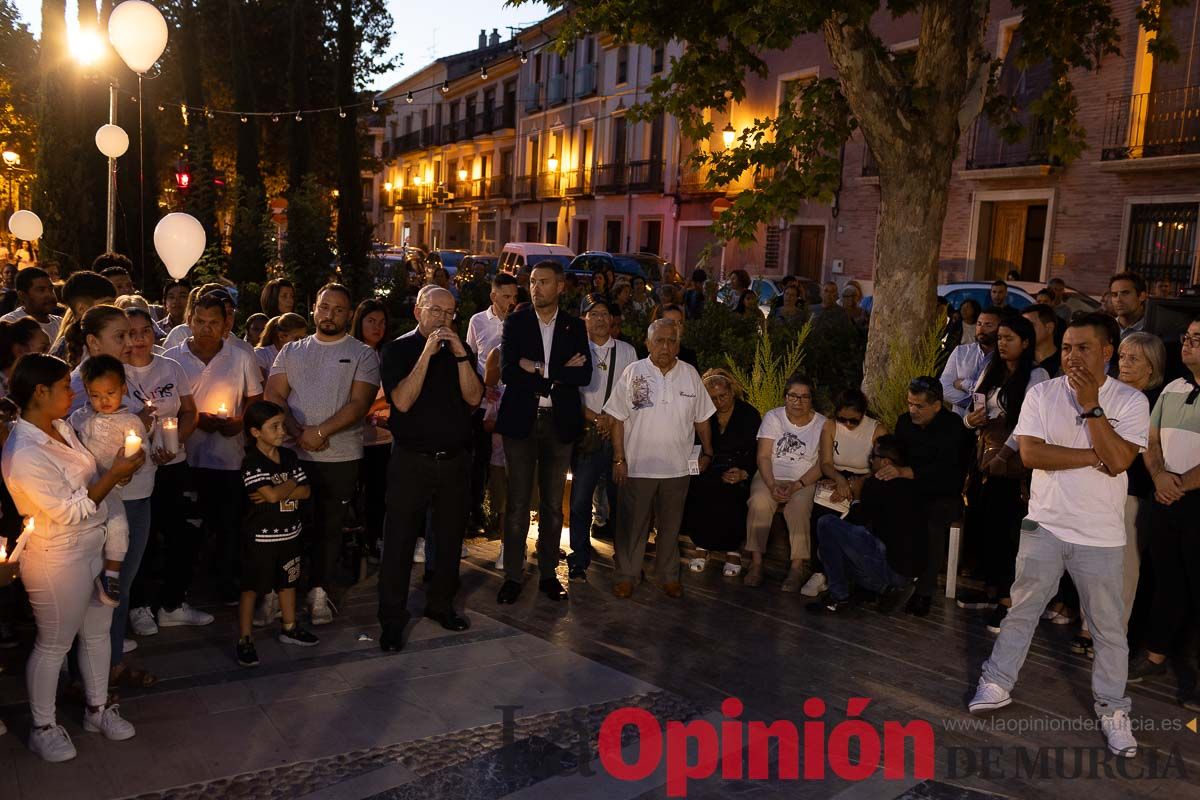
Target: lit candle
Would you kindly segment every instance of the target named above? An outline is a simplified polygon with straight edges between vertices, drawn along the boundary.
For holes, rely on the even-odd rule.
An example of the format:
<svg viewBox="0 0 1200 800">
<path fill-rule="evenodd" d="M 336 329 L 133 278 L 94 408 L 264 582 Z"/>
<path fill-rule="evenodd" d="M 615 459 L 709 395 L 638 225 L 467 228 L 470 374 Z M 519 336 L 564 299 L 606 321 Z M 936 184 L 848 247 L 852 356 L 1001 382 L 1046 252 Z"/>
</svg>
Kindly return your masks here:
<svg viewBox="0 0 1200 800">
<path fill-rule="evenodd" d="M 172 453 L 177 452 L 179 448 L 178 429 L 178 421 L 176 417 L 165 417 L 161 419 L 162 444 L 162 448 L 168 452 Z"/>
<path fill-rule="evenodd" d="M 132 430 L 127 432 L 124 447 L 124 454 L 126 458 L 133 457 L 142 447 L 142 438 Z"/>
<path fill-rule="evenodd" d="M 222 418 L 229 418 L 229 412 L 226 403 L 222 402 L 219 406 L 216 415 Z"/>
</svg>

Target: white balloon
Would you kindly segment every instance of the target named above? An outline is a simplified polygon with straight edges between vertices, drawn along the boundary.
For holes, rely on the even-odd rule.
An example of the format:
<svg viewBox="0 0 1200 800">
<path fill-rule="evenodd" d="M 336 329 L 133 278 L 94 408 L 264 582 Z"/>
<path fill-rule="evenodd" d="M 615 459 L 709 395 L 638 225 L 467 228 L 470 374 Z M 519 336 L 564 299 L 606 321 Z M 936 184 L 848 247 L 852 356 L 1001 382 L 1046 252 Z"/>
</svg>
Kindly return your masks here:
<svg viewBox="0 0 1200 800">
<path fill-rule="evenodd" d="M 36 214 L 28 210 L 20 210 L 11 215 L 9 221 L 9 230 L 17 239 L 28 241 L 38 240 L 43 234 L 43 223 Z"/>
<path fill-rule="evenodd" d="M 141 0 L 126 0 L 115 7 L 110 15 L 108 28 L 110 43 L 129 68 L 136 73 L 143 74 L 149 70 L 164 52 L 168 38 L 168 29 L 165 19 L 155 6 Z"/>
<path fill-rule="evenodd" d="M 119 126 L 111 124 L 105 124 L 98 129 L 95 136 L 96 145 L 102 154 L 109 158 L 118 158 L 128 150 L 129 144 L 128 134 Z"/>
<path fill-rule="evenodd" d="M 203 254 L 206 244 L 206 233 L 200 222 L 189 214 L 176 212 L 164 216 L 155 227 L 153 238 L 156 251 L 173 279 L 182 279 Z"/>
</svg>

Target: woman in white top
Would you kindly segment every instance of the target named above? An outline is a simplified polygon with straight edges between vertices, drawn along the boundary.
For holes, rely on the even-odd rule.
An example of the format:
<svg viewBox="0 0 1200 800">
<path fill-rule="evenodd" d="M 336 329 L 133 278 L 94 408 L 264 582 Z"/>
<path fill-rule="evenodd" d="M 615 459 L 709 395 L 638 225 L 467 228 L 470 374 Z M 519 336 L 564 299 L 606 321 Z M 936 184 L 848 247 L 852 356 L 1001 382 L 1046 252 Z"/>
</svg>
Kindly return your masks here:
<svg viewBox="0 0 1200 800">
<path fill-rule="evenodd" d="M 382 546 L 385 499 L 387 484 L 387 468 L 393 439 L 389 428 L 390 406 L 381 385 L 364 421 L 363 466 L 360 472 L 360 489 L 363 505 L 368 545 L 377 549 Z M 351 330 L 352 336 L 378 352 L 389 339 L 389 321 L 386 307 L 377 299 L 369 298 L 361 302 L 354 313 Z"/>
<path fill-rule="evenodd" d="M 814 389 L 809 379 L 794 375 L 788 380 L 785 390 L 785 406 L 768 411 L 758 432 L 757 472 L 752 480 L 747 521 L 747 548 L 753 560 L 744 581 L 749 586 L 760 586 L 763 581 L 763 557 L 775 512 L 782 508 L 789 532 L 791 566 L 782 588 L 788 592 L 799 591 L 802 581 L 802 561 L 810 551 L 811 514 L 816 483 L 821 478 L 820 441 L 826 418 L 813 410 Z"/>
<path fill-rule="evenodd" d="M 303 317 L 294 313 L 286 313 L 269 320 L 263 330 L 260 339 L 260 344 L 254 351 L 256 360 L 262 372 L 264 380 L 268 377 L 270 370 L 279 351 L 287 344 L 305 337 L 308 333 L 307 324 Z"/>
<path fill-rule="evenodd" d="M 107 509 L 104 498 L 120 483 L 129 480 L 145 461 L 142 450 L 127 458 L 120 452 L 109 469 L 100 473 L 93 457 L 80 443 L 63 418 L 71 407 L 70 369 L 63 361 L 49 356 L 32 354 L 22 359 L 12 377 L 11 395 L 22 411 L 5 446 L 0 468 L 19 512 L 32 518 L 33 528 L 23 535 L 21 569 L 37 626 L 37 638 L 26 669 L 33 725 L 28 746 L 46 761 L 66 761 L 77 754 L 66 730 L 56 723 L 55 698 L 62 662 L 77 635 L 80 642 L 80 662 L 86 694 L 84 729 L 117 740 L 133 737 L 134 727 L 120 716 L 116 705 L 107 705 L 112 609 L 97 598 L 94 580 L 101 571 Z"/>
<path fill-rule="evenodd" d="M 1021 498 L 1023 484 L 1029 473 L 1020 461 L 1019 446 L 1013 434 L 1028 388 L 1049 379 L 1044 369 L 1034 367 L 1035 332 L 1031 323 L 1023 316 L 1002 317 L 998 327 L 996 353 L 974 386 L 972 409 L 965 420 L 968 427 L 977 430 L 977 467 L 966 524 L 968 535 L 977 536 L 983 547 L 985 598 L 979 598 L 966 591 L 957 599 L 961 607 L 968 608 L 991 608 L 986 624 L 991 632 L 997 633 L 1011 603 L 1010 589 L 1015 576 L 1015 564 L 1026 505 Z"/>
<path fill-rule="evenodd" d="M 67 343 L 68 362 L 76 365 L 71 375 L 71 387 L 74 394 L 70 412 L 74 412 L 85 406 L 88 400 L 78 365 L 87 358 L 99 355 L 110 355 L 125 364 L 129 362 L 131 351 L 130 325 L 125 311 L 112 305 L 97 305 L 88 310 L 76 324 L 72 324 L 64 335 Z M 130 397 L 128 402 L 129 410 L 141 417 L 144 424 L 149 428 L 152 418 L 139 399 Z"/>
</svg>

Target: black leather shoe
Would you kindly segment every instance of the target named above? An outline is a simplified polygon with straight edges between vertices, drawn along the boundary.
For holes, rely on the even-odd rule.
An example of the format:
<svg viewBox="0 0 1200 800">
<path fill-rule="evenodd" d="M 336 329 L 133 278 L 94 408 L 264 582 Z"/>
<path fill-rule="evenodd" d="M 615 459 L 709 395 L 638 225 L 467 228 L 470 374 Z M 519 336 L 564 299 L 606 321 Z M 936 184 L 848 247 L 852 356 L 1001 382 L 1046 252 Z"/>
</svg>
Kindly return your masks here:
<svg viewBox="0 0 1200 800">
<path fill-rule="evenodd" d="M 519 596 L 522 588 L 521 584 L 511 580 L 505 580 L 498 593 L 496 601 L 500 604 L 511 604 L 515 603 Z"/>
<path fill-rule="evenodd" d="M 426 611 L 425 616 L 430 619 L 439 623 L 444 629 L 452 631 L 464 631 L 470 628 L 470 623 L 467 618 L 459 615 L 452 610 L 444 612 L 436 612 Z"/>
<path fill-rule="evenodd" d="M 908 602 L 904 610 L 908 613 L 918 617 L 925 617 L 929 614 L 932 604 L 932 597 L 919 595 L 914 595 Z"/>
<path fill-rule="evenodd" d="M 554 578 L 539 581 L 539 591 L 554 601 L 560 601 L 568 597 L 566 589 Z"/>
<path fill-rule="evenodd" d="M 392 651 L 398 652 L 403 648 L 404 644 L 403 637 L 404 627 L 403 625 L 393 623 L 383 625 L 382 632 L 379 641 L 381 650 L 385 652 Z"/>
<path fill-rule="evenodd" d="M 587 582 L 587 572 L 586 568 L 577 566 L 569 568 L 568 578 L 572 582 Z"/>
</svg>

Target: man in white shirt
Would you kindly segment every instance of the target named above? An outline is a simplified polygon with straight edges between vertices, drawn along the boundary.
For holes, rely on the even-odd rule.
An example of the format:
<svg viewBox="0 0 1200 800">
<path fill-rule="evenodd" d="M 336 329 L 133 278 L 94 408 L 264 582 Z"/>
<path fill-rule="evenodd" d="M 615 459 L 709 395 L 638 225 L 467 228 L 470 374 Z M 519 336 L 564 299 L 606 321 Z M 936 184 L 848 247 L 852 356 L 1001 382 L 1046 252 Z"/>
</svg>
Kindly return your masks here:
<svg viewBox="0 0 1200 800">
<path fill-rule="evenodd" d="M 610 437 L 613 448 L 613 479 L 620 488 L 617 532 L 614 537 L 615 567 L 613 594 L 621 598 L 629 598 L 640 575 L 653 511 L 656 530 L 656 579 L 663 592 L 675 599 L 682 595 L 678 538 L 691 472 L 690 465 L 695 437 L 701 440 L 698 470 L 706 470 L 712 459 L 710 418 L 716 410 L 695 368 L 678 360 L 680 332 L 674 321 L 659 319 L 650 325 L 647 336 L 648 358 L 634 362 L 624 370 L 603 410 L 611 418 Z"/>
<path fill-rule="evenodd" d="M 237 577 L 237 548 L 240 530 L 240 502 L 235 502 L 244 492 L 240 467 L 245 453 L 242 418 L 245 407 L 262 398 L 261 372 L 251 351 L 233 346 L 225 339 L 226 309 L 220 297 L 204 296 L 197 299 L 189 319 L 190 337 L 163 354 L 179 363 L 187 376 L 199 415 L 197 427 L 187 442 L 187 455 L 207 528 L 221 541 L 220 558 L 221 591 L 229 600 L 240 595 Z M 159 624 L 165 623 L 160 609 Z"/>
<path fill-rule="evenodd" d="M 21 306 L 0 318 L 0 322 L 15 322 L 26 317 L 34 318 L 52 343 L 56 340 L 61 323 L 61 317 L 49 313 L 57 307 L 57 301 L 49 275 L 39 267 L 27 267 L 18 272 L 16 279 L 16 289 Z"/>
<path fill-rule="evenodd" d="M 268 379 L 265 398 L 285 408 L 285 424 L 312 486 L 314 525 L 304 533 L 309 554 L 309 590 L 307 599 L 313 625 L 332 623 L 333 610 L 326 590 L 335 587 L 346 513 L 357 491 L 359 463 L 363 454 L 363 421 L 379 389 L 379 360 L 374 350 L 348 333 L 353 307 L 349 291 L 342 284 L 329 283 L 317 293 L 313 316 L 317 333 L 285 345 L 276 358 Z"/>
<path fill-rule="evenodd" d="M 987 366 L 995 350 L 999 323 L 1002 311 L 995 307 L 990 307 L 979 313 L 976 323 L 975 342 L 954 347 L 940 378 L 943 388 L 943 402 L 962 418 L 969 412 L 972 389 Z"/>
<path fill-rule="evenodd" d="M 1123 570 L 1125 536 L 1124 507 L 1128 478 L 1125 472 L 1148 441 L 1149 409 L 1145 394 L 1105 375 L 1115 344 L 1109 324 L 1100 313 L 1079 316 L 1069 324 L 1061 345 L 1064 376 L 1035 385 L 1028 392 L 1015 430 L 1023 463 L 1033 470 L 1028 513 L 1023 523 L 1011 606 L 968 708 L 973 713 L 986 713 L 1011 704 L 1011 693 L 1042 613 L 1056 592 L 1065 569 L 1076 585 L 1095 644 L 1092 683 L 1094 706 L 1111 752 L 1124 758 L 1136 755 L 1137 743 L 1130 729 L 1130 701 L 1125 693 L 1128 670 L 1128 648 L 1124 623 Z"/>
<path fill-rule="evenodd" d="M 516 304 L 518 284 L 516 278 L 510 274 L 501 272 L 492 279 L 490 297 L 491 305 L 486 309 L 473 315 L 469 320 L 466 338 L 466 347 L 477 355 L 477 372 L 484 375 L 487 358 L 494 349 L 500 346 L 503 326 L 505 320 Z M 473 415 L 473 455 L 471 475 L 471 507 L 473 519 L 469 520 L 469 527 L 477 532 L 483 529 L 485 517 L 483 510 L 483 503 L 491 453 L 492 437 L 483 427 L 484 412 L 481 406 Z"/>
<path fill-rule="evenodd" d="M 569 524 L 571 553 L 568 557 L 569 580 L 586 581 L 592 553 L 590 535 L 593 516 L 593 498 L 598 487 L 610 488 L 613 447 L 610 439 L 611 419 L 603 413 L 604 406 L 611 395 L 617 379 L 628 365 L 637 360 L 636 350 L 629 344 L 612 338 L 610 331 L 612 317 L 608 301 L 600 294 L 586 296 L 582 307 L 591 351 L 592 379 L 581 391 L 585 424 L 584 436 L 576 444 L 571 463 L 572 477 Z M 615 497 L 609 505 L 615 509 Z"/>
</svg>

